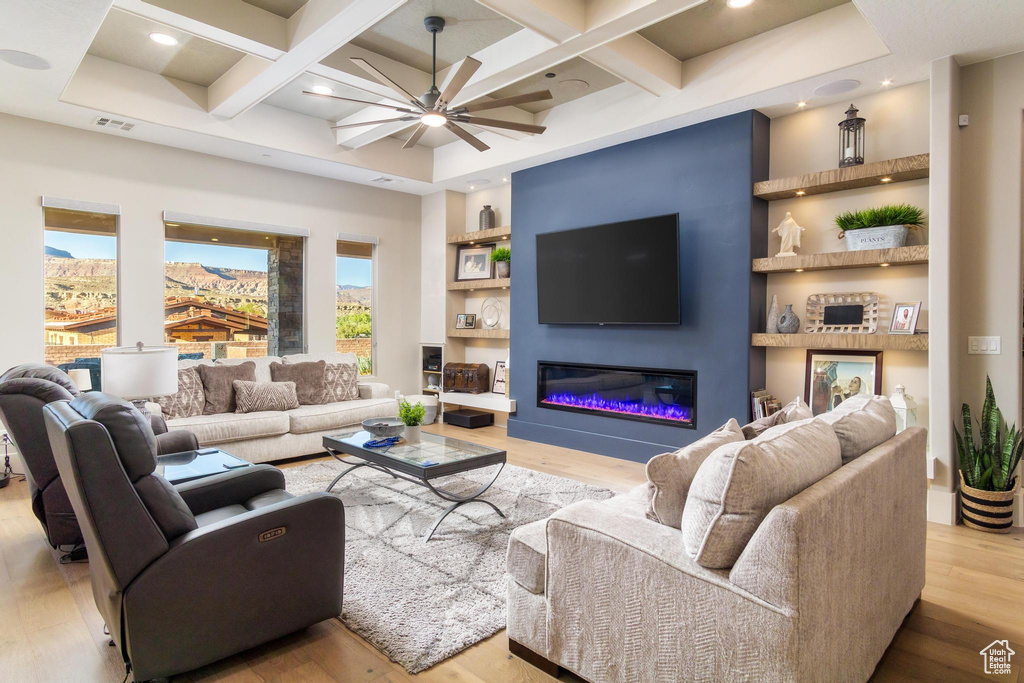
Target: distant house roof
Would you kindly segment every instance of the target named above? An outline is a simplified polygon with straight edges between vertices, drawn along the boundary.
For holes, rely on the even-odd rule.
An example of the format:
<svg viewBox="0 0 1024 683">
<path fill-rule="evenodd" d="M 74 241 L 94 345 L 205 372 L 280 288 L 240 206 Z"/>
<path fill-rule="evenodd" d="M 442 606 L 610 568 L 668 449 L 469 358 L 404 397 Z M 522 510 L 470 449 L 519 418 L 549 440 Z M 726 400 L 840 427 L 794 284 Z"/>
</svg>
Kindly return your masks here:
<svg viewBox="0 0 1024 683">
<path fill-rule="evenodd" d="M 165 302 L 165 328 L 174 328 L 189 322 L 200 320 L 207 322 L 223 323 L 221 326 L 237 331 L 249 329 L 266 330 L 269 322 L 265 317 L 221 306 L 194 297 L 166 297 Z M 89 312 L 64 314 L 49 320 L 45 323 L 45 329 L 57 331 L 70 331 L 107 323 L 116 323 L 116 309 L 110 307 Z"/>
</svg>

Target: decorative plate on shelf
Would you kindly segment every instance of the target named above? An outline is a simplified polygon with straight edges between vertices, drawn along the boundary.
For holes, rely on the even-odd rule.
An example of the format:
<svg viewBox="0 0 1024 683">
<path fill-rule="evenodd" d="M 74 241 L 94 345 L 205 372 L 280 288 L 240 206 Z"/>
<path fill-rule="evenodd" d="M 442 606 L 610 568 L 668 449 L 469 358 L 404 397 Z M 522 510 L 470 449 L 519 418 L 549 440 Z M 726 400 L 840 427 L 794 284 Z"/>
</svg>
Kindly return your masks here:
<svg viewBox="0 0 1024 683">
<path fill-rule="evenodd" d="M 847 293 L 815 294 L 808 297 L 806 308 L 805 333 L 835 333 L 874 334 L 877 330 L 879 311 L 879 296 L 875 293 Z"/>
</svg>

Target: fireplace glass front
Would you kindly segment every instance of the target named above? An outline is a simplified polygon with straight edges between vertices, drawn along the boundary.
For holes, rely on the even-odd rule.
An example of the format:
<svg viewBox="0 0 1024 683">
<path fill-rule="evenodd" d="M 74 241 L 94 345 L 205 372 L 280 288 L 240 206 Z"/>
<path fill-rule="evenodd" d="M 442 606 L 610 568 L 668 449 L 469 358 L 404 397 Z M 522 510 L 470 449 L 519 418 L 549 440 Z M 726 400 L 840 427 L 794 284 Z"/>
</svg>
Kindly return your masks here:
<svg viewBox="0 0 1024 683">
<path fill-rule="evenodd" d="M 696 372 L 675 370 L 576 364 L 539 361 L 538 366 L 538 407 L 594 414 L 610 417 L 673 425 L 686 428 L 696 428 Z"/>
</svg>

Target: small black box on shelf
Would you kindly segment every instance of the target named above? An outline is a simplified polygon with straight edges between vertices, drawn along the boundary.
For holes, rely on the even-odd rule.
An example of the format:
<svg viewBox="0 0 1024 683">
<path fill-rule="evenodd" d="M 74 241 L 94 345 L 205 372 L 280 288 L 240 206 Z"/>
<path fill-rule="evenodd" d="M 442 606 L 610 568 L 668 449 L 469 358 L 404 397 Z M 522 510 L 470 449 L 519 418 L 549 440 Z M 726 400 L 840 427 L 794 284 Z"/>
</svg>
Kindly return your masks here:
<svg viewBox="0 0 1024 683">
<path fill-rule="evenodd" d="M 442 356 L 439 354 L 432 354 L 424 358 L 424 365 L 423 369 L 427 371 L 441 371 L 442 367 L 441 366 Z"/>
<path fill-rule="evenodd" d="M 468 409 L 461 409 L 457 410 L 448 410 L 444 411 L 443 416 L 444 423 L 472 429 L 486 426 L 493 425 L 494 421 L 494 417 L 493 413 Z"/>
</svg>

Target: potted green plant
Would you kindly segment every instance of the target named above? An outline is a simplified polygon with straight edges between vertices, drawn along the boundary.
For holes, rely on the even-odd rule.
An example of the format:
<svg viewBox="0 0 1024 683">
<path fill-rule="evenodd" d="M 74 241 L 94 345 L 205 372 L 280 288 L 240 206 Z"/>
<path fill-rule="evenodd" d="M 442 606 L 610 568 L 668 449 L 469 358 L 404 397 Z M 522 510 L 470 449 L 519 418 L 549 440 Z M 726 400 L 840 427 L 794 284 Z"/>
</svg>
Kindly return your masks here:
<svg viewBox="0 0 1024 683">
<path fill-rule="evenodd" d="M 854 212 L 845 212 L 835 217 L 835 224 L 840 231 L 840 239 L 846 238 L 847 250 L 862 250 L 898 247 L 906 245 L 909 230 L 923 225 L 924 213 L 920 208 L 905 204 L 896 204 L 877 207 Z"/>
<path fill-rule="evenodd" d="M 425 406 L 419 402 L 411 405 L 407 400 L 402 399 L 399 405 L 399 410 L 398 417 L 405 426 L 404 431 L 404 435 L 407 443 L 414 444 L 420 442 L 421 432 L 421 427 L 425 414 Z"/>
<path fill-rule="evenodd" d="M 1019 479 L 1014 473 L 1021 458 L 1022 448 L 1022 433 L 1013 425 L 1007 430 L 1002 414 L 996 405 L 990 379 L 986 377 L 986 396 L 980 420 L 977 424 L 981 439 L 980 449 L 975 444 L 970 406 L 965 403 L 962 407 L 963 435 L 953 426 L 959 455 L 959 473 L 961 485 L 961 516 L 966 527 L 994 533 L 1008 533 L 1012 524 L 1012 503 Z"/>
<path fill-rule="evenodd" d="M 510 277 L 510 264 L 511 252 L 508 247 L 498 247 L 491 252 L 490 258 L 496 265 L 496 278 L 506 278 Z"/>
</svg>

